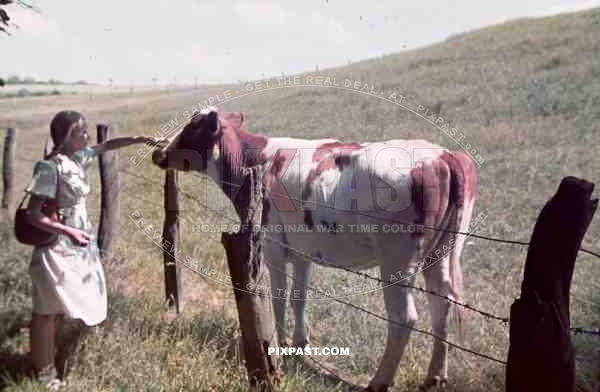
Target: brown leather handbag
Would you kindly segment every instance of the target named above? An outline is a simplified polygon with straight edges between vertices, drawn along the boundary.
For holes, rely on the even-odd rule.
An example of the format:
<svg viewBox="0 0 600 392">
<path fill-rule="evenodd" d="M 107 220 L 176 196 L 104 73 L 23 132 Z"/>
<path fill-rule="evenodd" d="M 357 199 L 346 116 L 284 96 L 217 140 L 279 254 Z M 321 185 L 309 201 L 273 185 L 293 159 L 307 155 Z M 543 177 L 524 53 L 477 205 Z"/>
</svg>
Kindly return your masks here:
<svg viewBox="0 0 600 392">
<path fill-rule="evenodd" d="M 51 244 L 57 240 L 58 234 L 41 229 L 31 224 L 29 220 L 29 212 L 27 206 L 23 207 L 23 205 L 27 197 L 31 193 L 26 191 L 26 193 L 15 212 L 14 229 L 16 239 L 20 242 L 24 244 L 36 246 L 46 246 Z M 55 199 L 47 199 L 42 206 L 41 211 L 52 220 L 58 222 L 59 220 L 58 208 Z M 58 165 L 57 168 L 57 194 L 58 192 L 58 183 L 60 182 L 58 177 Z"/>
</svg>

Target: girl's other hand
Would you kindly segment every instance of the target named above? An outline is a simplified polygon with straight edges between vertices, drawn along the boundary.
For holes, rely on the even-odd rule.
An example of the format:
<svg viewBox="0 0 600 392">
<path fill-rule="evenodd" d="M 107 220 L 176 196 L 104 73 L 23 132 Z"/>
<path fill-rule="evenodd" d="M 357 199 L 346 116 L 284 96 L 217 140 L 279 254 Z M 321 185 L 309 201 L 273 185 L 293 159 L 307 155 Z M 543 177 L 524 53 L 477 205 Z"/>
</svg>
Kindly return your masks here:
<svg viewBox="0 0 600 392">
<path fill-rule="evenodd" d="M 67 234 L 70 238 L 75 244 L 83 247 L 87 246 L 90 240 L 91 236 L 86 232 L 78 229 L 72 228 L 70 228 L 67 233 Z"/>
</svg>

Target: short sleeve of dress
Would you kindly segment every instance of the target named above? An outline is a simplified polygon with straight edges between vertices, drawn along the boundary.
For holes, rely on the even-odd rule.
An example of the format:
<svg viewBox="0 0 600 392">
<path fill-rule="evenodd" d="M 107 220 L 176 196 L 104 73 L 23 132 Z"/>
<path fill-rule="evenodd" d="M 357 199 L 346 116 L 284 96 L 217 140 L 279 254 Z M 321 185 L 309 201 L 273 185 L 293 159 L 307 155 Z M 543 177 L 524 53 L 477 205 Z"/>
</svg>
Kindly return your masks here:
<svg viewBox="0 0 600 392">
<path fill-rule="evenodd" d="M 35 195 L 47 198 L 53 199 L 56 197 L 57 181 L 57 166 L 53 161 L 47 160 L 43 160 L 37 162 L 34 168 L 32 181 L 28 189 L 29 192 Z"/>
<path fill-rule="evenodd" d="M 86 169 L 94 158 L 97 156 L 96 150 L 93 149 L 93 148 L 87 147 L 83 149 L 78 151 L 73 154 L 72 159 L 80 163 L 81 166 Z"/>
</svg>

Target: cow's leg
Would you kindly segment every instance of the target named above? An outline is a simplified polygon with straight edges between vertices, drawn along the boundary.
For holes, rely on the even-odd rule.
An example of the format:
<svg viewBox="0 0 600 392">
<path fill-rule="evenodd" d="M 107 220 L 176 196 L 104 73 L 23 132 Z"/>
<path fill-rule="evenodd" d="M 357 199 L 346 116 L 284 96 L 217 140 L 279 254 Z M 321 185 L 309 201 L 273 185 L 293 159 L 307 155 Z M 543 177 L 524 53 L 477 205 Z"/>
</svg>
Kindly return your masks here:
<svg viewBox="0 0 600 392">
<path fill-rule="evenodd" d="M 274 246 L 269 246 L 265 247 L 265 257 L 270 268 L 270 275 L 272 300 L 278 338 L 278 344 L 281 346 L 286 346 L 287 330 L 285 311 L 288 293 L 287 286 L 287 278 L 286 269 L 287 263 L 286 256 L 282 248 L 278 245 Z"/>
<path fill-rule="evenodd" d="M 295 318 L 295 325 L 293 339 L 294 346 L 299 347 L 303 347 L 310 342 L 308 342 L 305 323 L 305 308 L 307 296 L 306 295 L 312 269 L 312 263 L 305 260 L 295 260 L 294 265 L 294 278 L 292 290 L 290 298 Z"/>
<path fill-rule="evenodd" d="M 452 292 L 450 283 L 449 268 L 449 255 L 446 255 L 423 270 L 427 289 L 444 296 L 451 296 Z M 448 348 L 447 344 L 438 339 L 434 339 L 432 355 L 424 387 L 442 386 L 447 383 L 447 358 Z M 438 337 L 446 340 L 448 336 L 448 327 L 450 303 L 444 299 L 430 295 L 428 295 L 428 299 L 432 322 L 433 333 Z"/>
<path fill-rule="evenodd" d="M 411 333 L 410 327 L 413 327 L 418 317 L 413 298 L 411 294 L 408 290 L 397 285 L 388 285 L 386 284 L 383 289 L 384 299 L 388 316 L 392 320 L 397 323 L 388 323 L 388 330 L 385 350 L 379 366 L 373 378 L 370 382 L 368 387 L 370 391 L 384 391 L 393 384 L 393 379 Z M 386 263 L 382 268 L 382 279 L 386 280 L 399 281 L 406 284 L 412 284 L 414 281 L 414 276 L 412 271 L 400 274 L 397 270 L 386 268 Z"/>
</svg>

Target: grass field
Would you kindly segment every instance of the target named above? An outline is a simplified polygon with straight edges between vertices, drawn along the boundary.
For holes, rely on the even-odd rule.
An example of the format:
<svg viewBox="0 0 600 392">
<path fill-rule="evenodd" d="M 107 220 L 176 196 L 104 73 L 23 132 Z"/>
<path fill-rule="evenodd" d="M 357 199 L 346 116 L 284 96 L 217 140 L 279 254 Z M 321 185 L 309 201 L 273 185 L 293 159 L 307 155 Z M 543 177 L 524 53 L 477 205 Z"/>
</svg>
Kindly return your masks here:
<svg viewBox="0 0 600 392">
<path fill-rule="evenodd" d="M 0 100 L 0 128 L 11 126 L 18 128 L 17 189 L 23 189 L 30 179 L 34 161 L 39 159 L 52 114 L 66 107 L 84 112 L 90 124 L 110 121 L 119 135 L 155 135 L 168 126 L 183 124 L 188 113 L 205 101 L 230 96 L 222 108 L 246 112 L 248 129 L 266 134 L 311 137 L 333 136 L 349 141 L 401 138 L 425 138 L 453 149 L 466 148 L 478 158 L 479 187 L 475 215 L 487 217 L 474 230 L 481 234 L 528 241 L 540 209 L 556 189 L 562 176 L 573 175 L 596 181 L 600 172 L 600 9 L 566 15 L 515 21 L 460 35 L 430 47 L 305 75 L 288 81 L 206 88 L 167 93 L 75 95 Z M 238 365 L 233 342 L 238 335 L 236 311 L 219 234 L 198 234 L 193 225 L 221 221 L 191 198 L 182 197 L 183 253 L 192 257 L 196 268 L 211 272 L 208 278 L 184 269 L 185 314 L 178 318 L 163 308 L 162 252 L 138 226 L 160 233 L 162 225 L 162 174 L 146 157 L 133 166 L 131 159 L 138 155 L 136 147 L 120 151 L 122 167 L 153 179 L 152 183 L 126 174 L 122 176 L 120 258 L 106 265 L 110 288 L 109 318 L 87 340 L 73 367 L 70 391 L 119 391 L 246 390 L 245 369 Z M 7 374 L 0 386 L 8 391 L 42 390 L 21 376 L 27 362 L 27 325 L 30 309 L 30 284 L 27 271 L 31 251 L 11 238 L 11 221 L 3 215 L 0 286 L 0 368 Z M 376 368 L 384 346 L 386 324 L 330 301 L 314 300 L 306 306 L 313 345 L 350 347 L 351 356 L 330 358 L 345 379 L 365 384 Z M 463 255 L 466 302 L 496 314 L 505 315 L 519 294 L 526 248 L 469 239 Z M 580 254 L 572 283 L 572 325 L 594 327 L 600 323 L 599 262 L 590 256 Z M 451 391 L 504 391 L 504 367 L 451 349 L 449 369 Z M 312 283 L 315 287 L 340 293 L 356 287 L 363 289 L 348 300 L 384 315 L 382 295 L 372 295 L 375 285 L 341 271 L 316 267 Z M 508 327 L 467 311 L 465 326 L 467 347 L 500 358 L 507 358 Z M 431 339 L 414 333 L 397 372 L 394 391 L 415 391 L 424 377 L 430 355 Z M 597 390 L 600 341 L 595 337 L 575 336 L 578 383 L 586 391 Z M 281 391 L 319 391 L 342 390 L 293 360 L 286 360 Z M 180 186 L 223 212 L 233 213 L 214 185 L 200 176 L 182 174 Z M 97 167 L 90 168 L 90 180 L 94 187 L 88 204 L 94 222 L 98 223 L 99 187 Z M 583 246 L 600 250 L 600 217 L 592 222 Z M 420 328 L 429 329 L 429 318 L 424 295 L 416 294 Z M 451 137 L 422 114 L 433 109 L 456 133 Z"/>
</svg>

